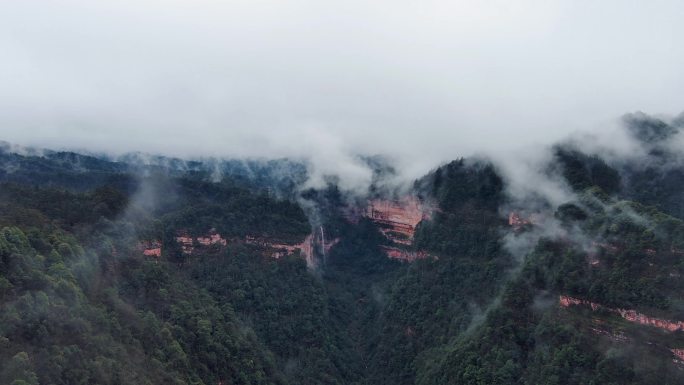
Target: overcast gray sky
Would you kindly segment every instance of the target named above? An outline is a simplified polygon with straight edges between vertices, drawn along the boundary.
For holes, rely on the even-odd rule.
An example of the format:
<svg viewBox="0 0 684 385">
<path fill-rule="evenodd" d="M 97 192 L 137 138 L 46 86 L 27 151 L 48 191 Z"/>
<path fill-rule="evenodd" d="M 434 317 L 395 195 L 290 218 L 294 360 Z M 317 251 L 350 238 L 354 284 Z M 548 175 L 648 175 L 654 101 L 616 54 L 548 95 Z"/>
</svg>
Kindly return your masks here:
<svg viewBox="0 0 684 385">
<path fill-rule="evenodd" d="M 554 140 L 573 131 L 601 128 L 628 111 L 677 114 L 684 108 L 684 2 L 676 0 L 463 1 L 271 0 L 109 0 L 0 1 L 0 138 L 17 144 L 113 151 L 142 151 L 184 156 L 300 156 L 313 158 L 323 171 L 368 177 L 349 157 L 355 153 L 396 155 L 415 175 L 440 162 L 469 154 Z"/>
</svg>

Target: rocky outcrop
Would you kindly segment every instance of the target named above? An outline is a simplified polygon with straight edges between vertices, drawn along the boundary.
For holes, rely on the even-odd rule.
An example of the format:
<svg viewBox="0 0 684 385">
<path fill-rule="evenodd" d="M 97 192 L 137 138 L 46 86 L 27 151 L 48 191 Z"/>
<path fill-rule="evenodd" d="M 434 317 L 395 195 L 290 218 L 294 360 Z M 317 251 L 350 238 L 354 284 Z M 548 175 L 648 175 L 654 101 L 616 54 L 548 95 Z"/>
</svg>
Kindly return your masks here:
<svg viewBox="0 0 684 385">
<path fill-rule="evenodd" d="M 574 305 L 583 305 L 591 307 L 591 309 L 595 311 L 600 309 L 609 312 L 617 314 L 627 321 L 642 325 L 650 326 L 662 329 L 671 332 L 684 330 L 684 322 L 680 321 L 674 321 L 661 319 L 649 316 L 638 312 L 634 310 L 615 308 L 610 308 L 597 303 L 581 299 L 561 295 L 559 302 L 562 307 L 568 307 Z"/>
<path fill-rule="evenodd" d="M 602 253 L 609 255 L 616 255 L 624 251 L 626 246 L 612 243 L 593 241 L 590 245 L 589 250 L 587 253 L 587 262 L 593 267 L 597 267 L 601 265 L 601 261 L 599 257 Z M 669 249 L 663 249 L 645 248 L 641 250 L 644 255 L 644 258 L 653 258 L 660 254 L 667 254 L 668 252 L 673 256 L 679 256 L 684 254 L 681 250 L 672 247 Z M 668 275 L 673 278 L 677 278 L 681 275 L 678 272 L 674 271 Z M 648 262 L 650 266 L 656 266 L 655 260 L 654 262 Z"/>
<path fill-rule="evenodd" d="M 602 336 L 615 343 L 637 343 L 649 348 L 653 352 L 668 352 L 672 354 L 672 362 L 681 368 L 684 367 L 684 349 L 680 348 L 671 348 L 663 346 L 659 342 L 655 342 L 650 339 L 644 339 L 644 333 L 633 333 L 628 336 L 620 327 L 615 328 L 615 323 L 599 318 L 592 319 L 594 326 L 587 327 L 589 331 L 598 336 Z M 654 327 L 669 332 L 675 332 L 684 330 L 684 322 L 678 321 L 672 321 L 648 316 L 633 310 L 614 308 L 607 307 L 597 303 L 582 299 L 561 295 L 559 299 L 560 306 L 564 307 L 577 306 L 586 306 L 595 311 L 600 310 L 604 312 L 616 314 L 628 321 L 636 324 Z M 672 339 L 673 342 L 678 339 Z M 613 325 L 612 329 L 609 325 Z"/>
<path fill-rule="evenodd" d="M 193 238 L 186 235 L 179 235 L 175 237 L 177 244 L 180 244 L 183 253 L 186 254 L 192 254 L 194 251 L 194 240 Z"/>
<path fill-rule="evenodd" d="M 197 237 L 196 239 L 199 244 L 205 246 L 209 246 L 215 244 L 221 245 L 222 246 L 226 246 L 227 244 L 227 240 L 223 239 L 220 234 L 216 233 L 215 233 L 202 237 Z"/>
<path fill-rule="evenodd" d="M 512 227 L 514 231 L 518 231 L 522 230 L 525 226 L 531 225 L 532 223 L 529 219 L 523 218 L 519 213 L 515 212 L 510 212 L 509 215 L 508 220 L 508 224 Z"/>
<path fill-rule="evenodd" d="M 157 240 L 151 240 L 146 241 L 141 241 L 136 245 L 136 249 L 145 256 L 149 257 L 160 258 L 162 254 L 161 242 Z"/>
<path fill-rule="evenodd" d="M 395 243 L 406 245 L 411 245 L 415 234 L 416 227 L 422 220 L 430 217 L 431 211 L 424 205 L 420 201 L 417 197 L 412 196 L 408 196 L 398 200 L 386 200 L 376 199 L 369 201 L 363 216 L 370 219 L 380 226 L 381 232 L 389 239 Z"/>
<path fill-rule="evenodd" d="M 308 266 L 312 268 L 317 265 L 317 257 L 321 257 L 324 261 L 333 246 L 337 244 L 340 240 L 339 238 L 334 238 L 330 240 L 326 239 L 323 227 L 319 227 L 305 238 L 301 243 L 288 243 L 276 241 L 262 237 L 246 236 L 245 243 L 258 246 L 267 250 L 269 256 L 276 259 L 294 254 L 298 252 L 306 261 Z"/>
<path fill-rule="evenodd" d="M 521 231 L 530 226 L 536 225 L 540 225 L 544 221 L 544 217 L 538 213 L 529 214 L 525 214 L 515 211 L 511 211 L 508 216 L 508 225 L 516 232 Z"/>
<path fill-rule="evenodd" d="M 418 259 L 422 259 L 431 257 L 431 255 L 424 251 L 413 251 L 401 249 L 396 247 L 386 246 L 381 246 L 381 247 L 389 258 L 395 259 L 407 262 L 412 262 Z"/>
<path fill-rule="evenodd" d="M 308 235 L 303 242 L 294 244 L 275 242 L 265 238 L 261 238 L 250 236 L 245 237 L 245 243 L 262 247 L 270 250 L 270 256 L 276 259 L 299 252 L 307 259 L 313 255 L 313 235 Z"/>
<path fill-rule="evenodd" d="M 637 323 L 643 325 L 647 325 L 655 327 L 666 330 L 672 332 L 682 330 L 684 330 L 684 322 L 678 321 L 672 321 L 655 318 L 639 313 L 633 310 L 616 309 L 617 312 L 625 319 L 631 322 Z"/>
<path fill-rule="evenodd" d="M 162 248 L 159 247 L 155 248 L 146 249 L 143 251 L 143 255 L 157 258 L 161 257 L 161 249 Z"/>
<path fill-rule="evenodd" d="M 183 253 L 186 254 L 194 254 L 196 247 L 208 247 L 213 245 L 226 246 L 229 242 L 221 236 L 215 229 L 211 229 L 206 235 L 196 237 L 192 237 L 188 235 L 187 231 L 182 230 L 178 232 L 175 238 L 176 242 L 180 245 Z"/>
<path fill-rule="evenodd" d="M 590 327 L 589 329 L 593 334 L 606 337 L 610 340 L 614 342 L 626 342 L 630 340 L 624 333 L 620 332 L 613 332 L 609 330 L 599 327 Z"/>
<path fill-rule="evenodd" d="M 389 258 L 410 262 L 431 256 L 426 252 L 409 249 L 413 244 L 416 229 L 420 222 L 430 218 L 435 209 L 423 203 L 416 196 L 408 196 L 395 200 L 388 200 L 378 199 L 370 200 L 361 215 L 377 224 L 381 233 L 392 242 L 392 246 L 381 247 Z"/>
<path fill-rule="evenodd" d="M 596 303 L 585 300 L 572 297 L 566 296 L 561 295 L 559 302 L 562 307 L 568 307 L 572 305 L 584 305 L 588 306 L 592 308 L 592 310 L 597 310 L 604 307 Z"/>
<path fill-rule="evenodd" d="M 681 365 L 684 364 L 684 349 L 670 349 L 670 352 L 677 358 L 672 361 Z"/>
</svg>

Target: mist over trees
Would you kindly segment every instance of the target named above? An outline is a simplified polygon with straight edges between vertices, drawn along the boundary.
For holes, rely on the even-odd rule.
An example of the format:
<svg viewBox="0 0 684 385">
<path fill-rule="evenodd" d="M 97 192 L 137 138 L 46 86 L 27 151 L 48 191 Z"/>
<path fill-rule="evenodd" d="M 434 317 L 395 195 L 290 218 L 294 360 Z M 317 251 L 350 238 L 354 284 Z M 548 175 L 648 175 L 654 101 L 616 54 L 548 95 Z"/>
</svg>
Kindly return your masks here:
<svg viewBox="0 0 684 385">
<path fill-rule="evenodd" d="M 684 218 L 681 207 L 684 184 L 681 151 L 672 145 L 679 137 L 677 122 L 636 115 L 627 117 L 626 130 L 643 150 L 628 156 L 604 156 L 576 139 L 550 147 L 544 162 L 531 165 L 535 178 L 518 180 L 495 160 L 484 157 L 460 159 L 441 165 L 409 185 L 388 183 L 396 174 L 386 159 L 367 159 L 373 178 L 366 191 L 341 189 L 331 178 L 325 188 L 313 188 L 306 184 L 306 167 L 287 160 L 250 163 L 188 161 L 159 157 L 150 163 L 70 153 L 1 151 L 0 188 L 0 382 L 10 384 L 159 384 L 593 384 L 677 384 L 683 377 L 677 349 L 684 349 L 684 338 L 676 323 L 683 320 Z M 430 209 L 405 249 L 423 256 L 409 262 L 388 258 L 387 248 L 396 246 L 385 234 L 389 230 L 363 214 L 369 199 L 398 199 L 409 194 Z M 324 233 L 328 243 L 312 244 L 313 265 L 308 265 L 302 249 L 290 253 L 283 249 Z M 579 305 L 562 305 L 560 297 L 573 298 Z M 660 322 L 644 324 L 631 314 Z"/>
</svg>

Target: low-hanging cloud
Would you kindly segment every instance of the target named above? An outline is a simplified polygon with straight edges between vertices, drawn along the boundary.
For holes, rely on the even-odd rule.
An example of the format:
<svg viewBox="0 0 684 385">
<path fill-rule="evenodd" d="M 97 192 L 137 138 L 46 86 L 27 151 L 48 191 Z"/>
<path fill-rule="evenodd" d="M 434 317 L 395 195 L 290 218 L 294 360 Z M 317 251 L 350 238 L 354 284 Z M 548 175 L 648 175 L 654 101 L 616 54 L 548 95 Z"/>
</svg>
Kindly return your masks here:
<svg viewBox="0 0 684 385">
<path fill-rule="evenodd" d="M 0 139 L 19 144 L 113 152 L 142 151 L 188 157 L 285 157 L 311 159 L 316 175 L 337 174 L 348 188 L 366 184 L 372 176 L 357 155 L 391 154 L 403 176 L 416 177 L 443 161 L 482 152 L 491 154 L 566 137 L 570 131 L 600 128 L 629 110 L 677 113 L 684 105 L 684 58 L 678 37 L 684 35 L 684 5 L 677 1 L 630 2 L 616 1 L 426 1 L 289 1 L 145 0 L 141 1 L 27 0 L 0 4 Z"/>
</svg>

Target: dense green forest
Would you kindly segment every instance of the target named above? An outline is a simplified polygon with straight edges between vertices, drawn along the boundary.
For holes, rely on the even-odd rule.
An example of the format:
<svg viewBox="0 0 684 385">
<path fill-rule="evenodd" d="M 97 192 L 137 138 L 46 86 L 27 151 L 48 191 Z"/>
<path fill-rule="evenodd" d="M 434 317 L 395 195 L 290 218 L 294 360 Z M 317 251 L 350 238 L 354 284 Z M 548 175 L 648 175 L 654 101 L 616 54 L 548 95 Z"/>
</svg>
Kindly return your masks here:
<svg viewBox="0 0 684 385">
<path fill-rule="evenodd" d="M 542 172 L 555 175 L 574 197 L 557 207 L 541 199 L 533 208 L 507 191 L 507 180 L 487 159 L 461 159 L 443 165 L 413 183 L 410 193 L 436 207 L 432 216 L 419 224 L 411 248 L 432 256 L 407 263 L 387 258 L 382 248 L 391 245 L 376 223 L 364 217 L 349 221 L 347 207 L 364 200 L 348 196 L 332 182 L 327 188 L 299 190 L 307 169 L 293 162 L 185 162 L 160 157 L 142 164 L 134 155 L 115 160 L 100 156 L 50 152 L 19 154 L 0 148 L 0 384 L 13 384 L 605 384 L 682 384 L 684 369 L 670 349 L 684 349 L 684 333 L 630 322 L 611 309 L 629 309 L 665 320 L 684 320 L 684 178 L 684 167 L 669 142 L 679 129 L 654 118 L 635 114 L 626 118 L 627 131 L 642 144 L 645 158 L 616 160 L 588 153 L 574 143 L 558 144 Z M 262 243 L 248 242 L 250 238 L 286 244 L 300 243 L 312 232 L 324 230 L 328 239 L 339 240 L 330 250 L 314 252 L 318 264 L 312 268 L 298 252 L 273 258 Z M 202 237 L 211 229 L 226 240 L 226 246 L 198 247 L 186 254 L 175 239 L 180 234 Z M 510 210 L 537 210 L 524 225 L 512 227 L 507 220 Z M 587 306 L 558 306 L 561 294 L 602 305 L 597 311 Z M 376 168 L 375 181 L 393 172 L 380 159 L 368 158 L 367 163 Z M 393 193 L 377 184 L 369 192 L 374 198 Z M 143 248 L 159 245 L 162 256 L 144 255 Z"/>
</svg>

